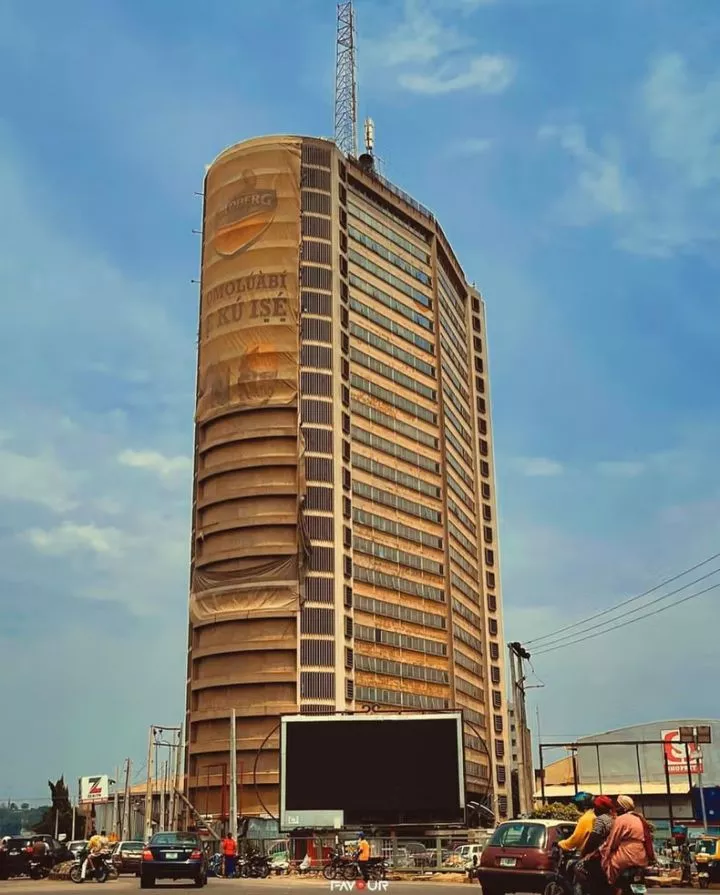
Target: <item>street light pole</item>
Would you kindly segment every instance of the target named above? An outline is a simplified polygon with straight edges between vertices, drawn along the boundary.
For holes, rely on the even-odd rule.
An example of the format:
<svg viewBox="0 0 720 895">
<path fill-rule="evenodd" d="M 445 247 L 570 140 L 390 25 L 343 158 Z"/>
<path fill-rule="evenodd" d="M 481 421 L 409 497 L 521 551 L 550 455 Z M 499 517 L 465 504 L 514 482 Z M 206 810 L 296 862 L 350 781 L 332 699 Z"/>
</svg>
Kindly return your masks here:
<svg viewBox="0 0 720 895">
<path fill-rule="evenodd" d="M 155 728 L 151 726 L 149 732 L 147 766 L 146 795 L 145 800 L 144 835 L 146 844 L 152 836 L 152 819 L 153 797 L 154 757 L 154 744 Z"/>
</svg>

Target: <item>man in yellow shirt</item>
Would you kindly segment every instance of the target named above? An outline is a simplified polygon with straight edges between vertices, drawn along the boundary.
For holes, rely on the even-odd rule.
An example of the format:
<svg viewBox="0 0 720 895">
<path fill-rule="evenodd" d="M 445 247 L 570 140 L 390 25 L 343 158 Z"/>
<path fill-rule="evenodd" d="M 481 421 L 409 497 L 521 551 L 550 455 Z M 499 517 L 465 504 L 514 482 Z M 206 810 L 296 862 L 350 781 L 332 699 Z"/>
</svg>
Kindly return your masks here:
<svg viewBox="0 0 720 895">
<path fill-rule="evenodd" d="M 368 865 L 371 851 L 369 842 L 365 838 L 364 833 L 360 833 L 358 841 L 358 864 L 364 881 L 367 882 L 369 878 Z"/>
<path fill-rule="evenodd" d="M 585 792 L 579 792 L 571 801 L 582 813 L 573 832 L 570 837 L 557 843 L 563 851 L 569 852 L 582 850 L 588 838 L 592 832 L 596 817 L 593 804 L 594 798 L 592 794 Z"/>
</svg>

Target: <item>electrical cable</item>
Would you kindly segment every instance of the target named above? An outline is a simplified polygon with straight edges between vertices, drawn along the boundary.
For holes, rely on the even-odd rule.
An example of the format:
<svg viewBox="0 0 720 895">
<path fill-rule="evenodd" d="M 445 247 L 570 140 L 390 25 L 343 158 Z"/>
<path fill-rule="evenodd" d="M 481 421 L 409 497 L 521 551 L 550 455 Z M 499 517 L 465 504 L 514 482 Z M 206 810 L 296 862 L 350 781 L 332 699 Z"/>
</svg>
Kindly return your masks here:
<svg viewBox="0 0 720 895">
<path fill-rule="evenodd" d="M 534 655 L 540 654 L 547 648 L 560 643 L 565 640 L 572 640 L 579 636 L 614 623 L 622 619 L 641 611 L 683 591 L 717 574 L 720 572 L 720 567 L 676 589 L 660 596 L 634 609 L 629 610 L 606 621 L 601 622 L 583 629 L 572 634 L 568 634 L 550 641 L 541 645 L 540 651 Z"/>
<path fill-rule="evenodd" d="M 719 552 L 677 574 L 663 581 L 642 593 L 622 601 L 609 608 L 549 633 L 525 642 L 527 646 L 556 637 L 557 635 L 584 625 L 588 622 L 593 621 L 655 592 L 659 589 L 673 582 L 720 557 Z"/>
<path fill-rule="evenodd" d="M 552 652 L 561 649 L 601 636 L 615 630 L 626 627 L 634 623 L 659 614 L 667 610 L 674 608 L 720 587 L 720 583 L 710 586 L 702 590 L 689 595 L 669 605 L 663 606 L 646 614 L 614 626 L 606 630 L 597 632 L 580 638 L 567 644 L 563 644 L 551 647 L 545 650 L 541 650 L 534 655 L 537 656 Z"/>
</svg>

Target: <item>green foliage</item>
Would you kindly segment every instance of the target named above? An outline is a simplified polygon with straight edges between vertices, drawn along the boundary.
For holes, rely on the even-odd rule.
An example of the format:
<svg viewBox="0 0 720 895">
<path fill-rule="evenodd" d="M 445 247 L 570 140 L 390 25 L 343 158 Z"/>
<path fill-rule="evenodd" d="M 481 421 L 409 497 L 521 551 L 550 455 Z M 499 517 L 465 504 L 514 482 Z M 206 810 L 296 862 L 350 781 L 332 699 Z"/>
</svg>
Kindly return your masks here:
<svg viewBox="0 0 720 895">
<path fill-rule="evenodd" d="M 578 820 L 580 814 L 574 805 L 557 802 L 538 806 L 532 812 L 530 817 L 537 819 L 549 819 L 570 821 L 574 822 Z"/>
<path fill-rule="evenodd" d="M 32 829 L 35 833 L 54 835 L 56 827 L 56 815 L 58 815 L 57 833 L 64 833 L 70 837 L 72 830 L 72 809 L 68 789 L 62 776 L 55 784 L 48 782 L 52 797 L 52 805 L 45 810 L 40 820 L 33 825 Z"/>
<path fill-rule="evenodd" d="M 29 830 L 41 820 L 48 808 L 44 806 L 39 808 L 30 808 L 29 803 L 23 803 L 20 808 L 14 803 L 0 805 L 0 837 L 8 835 L 17 836 L 24 830 Z"/>
</svg>

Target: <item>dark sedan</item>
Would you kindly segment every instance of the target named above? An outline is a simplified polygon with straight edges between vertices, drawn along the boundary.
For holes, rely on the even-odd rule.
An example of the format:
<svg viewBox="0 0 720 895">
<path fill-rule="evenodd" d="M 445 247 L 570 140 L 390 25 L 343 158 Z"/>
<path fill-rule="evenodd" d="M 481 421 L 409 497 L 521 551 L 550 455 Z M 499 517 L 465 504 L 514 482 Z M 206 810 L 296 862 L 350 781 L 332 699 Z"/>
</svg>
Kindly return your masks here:
<svg viewBox="0 0 720 895">
<path fill-rule="evenodd" d="M 140 871 L 140 888 L 149 888 L 155 885 L 156 880 L 169 880 L 192 879 L 197 887 L 205 887 L 207 880 L 207 862 L 202 841 L 198 834 L 190 832 L 159 832 L 154 835 L 143 850 Z"/>
</svg>

